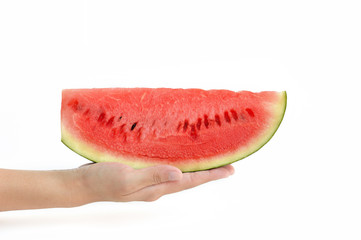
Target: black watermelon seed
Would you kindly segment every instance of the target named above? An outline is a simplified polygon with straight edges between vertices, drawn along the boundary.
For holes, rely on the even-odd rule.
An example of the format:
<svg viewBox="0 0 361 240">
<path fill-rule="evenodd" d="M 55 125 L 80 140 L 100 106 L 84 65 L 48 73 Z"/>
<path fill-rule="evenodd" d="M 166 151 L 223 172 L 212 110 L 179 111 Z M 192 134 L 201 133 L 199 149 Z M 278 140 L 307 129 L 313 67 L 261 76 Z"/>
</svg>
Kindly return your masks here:
<svg viewBox="0 0 361 240">
<path fill-rule="evenodd" d="M 134 122 L 136 123 L 132 123 L 134 124 L 132 125 L 130 130 L 133 131 L 137 124 L 137 122 Z"/>
</svg>

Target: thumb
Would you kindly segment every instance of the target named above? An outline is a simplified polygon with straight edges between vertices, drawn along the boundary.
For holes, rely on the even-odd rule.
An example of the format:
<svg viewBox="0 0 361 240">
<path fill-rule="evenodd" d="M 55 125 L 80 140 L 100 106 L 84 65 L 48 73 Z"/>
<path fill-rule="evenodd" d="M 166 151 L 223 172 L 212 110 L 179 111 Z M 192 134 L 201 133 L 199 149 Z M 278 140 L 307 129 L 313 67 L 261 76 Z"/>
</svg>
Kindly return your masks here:
<svg viewBox="0 0 361 240">
<path fill-rule="evenodd" d="M 142 188 L 152 185 L 158 184 L 171 181 L 176 181 L 181 179 L 183 175 L 181 171 L 177 168 L 172 166 L 166 165 L 156 165 L 158 166 L 154 166 L 146 168 L 136 170 L 134 176 L 134 183 L 139 186 L 138 187 L 139 189 Z"/>
</svg>

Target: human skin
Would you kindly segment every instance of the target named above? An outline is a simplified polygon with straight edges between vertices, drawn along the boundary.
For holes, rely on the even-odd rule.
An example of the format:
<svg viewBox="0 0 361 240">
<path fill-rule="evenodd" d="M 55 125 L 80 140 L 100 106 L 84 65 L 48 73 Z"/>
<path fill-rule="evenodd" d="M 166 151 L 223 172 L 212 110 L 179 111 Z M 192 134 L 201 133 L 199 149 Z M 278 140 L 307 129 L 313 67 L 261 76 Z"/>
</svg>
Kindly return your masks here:
<svg viewBox="0 0 361 240">
<path fill-rule="evenodd" d="M 66 170 L 55 170 L 41 171 L 0 169 L 0 211 L 49 208 L 74 207 L 101 201 L 127 202 L 132 201 L 155 201 L 164 195 L 181 191 L 187 189 L 192 188 L 205 183 L 227 177 L 234 173 L 234 168 L 230 165 L 210 170 L 188 173 L 183 173 L 177 168 L 167 165 L 162 165 L 139 169 L 134 169 L 126 165 L 119 163 L 97 163 L 84 166 L 79 168 Z"/>
</svg>

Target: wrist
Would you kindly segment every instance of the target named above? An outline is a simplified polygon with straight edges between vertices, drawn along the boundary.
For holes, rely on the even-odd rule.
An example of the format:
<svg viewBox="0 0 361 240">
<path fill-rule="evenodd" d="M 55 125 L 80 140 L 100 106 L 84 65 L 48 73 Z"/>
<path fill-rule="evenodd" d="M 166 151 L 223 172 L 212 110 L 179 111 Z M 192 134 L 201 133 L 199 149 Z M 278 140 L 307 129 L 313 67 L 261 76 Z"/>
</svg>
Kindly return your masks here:
<svg viewBox="0 0 361 240">
<path fill-rule="evenodd" d="M 87 180 L 86 175 L 82 169 L 70 169 L 72 170 L 67 170 L 63 171 L 63 181 L 66 187 L 66 190 L 68 198 L 68 207 L 74 207 L 84 205 L 93 202 L 97 201 L 96 200 L 95 194 L 92 192 Z"/>
</svg>

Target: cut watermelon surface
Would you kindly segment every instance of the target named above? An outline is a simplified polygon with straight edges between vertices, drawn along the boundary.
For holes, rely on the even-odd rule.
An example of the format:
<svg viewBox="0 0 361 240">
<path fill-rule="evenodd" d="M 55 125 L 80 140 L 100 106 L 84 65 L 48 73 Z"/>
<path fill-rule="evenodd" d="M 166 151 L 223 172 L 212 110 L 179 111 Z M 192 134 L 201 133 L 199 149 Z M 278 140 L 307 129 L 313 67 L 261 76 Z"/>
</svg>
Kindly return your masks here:
<svg viewBox="0 0 361 240">
<path fill-rule="evenodd" d="M 256 93 L 247 91 L 236 92 L 224 90 L 179 89 L 157 88 L 105 88 L 101 89 L 67 89 L 62 91 L 61 124 L 62 142 L 75 152 L 95 162 L 120 162 L 136 168 L 141 168 L 154 165 L 163 164 L 174 165 L 184 172 L 210 169 L 229 164 L 246 157 L 258 150 L 274 135 L 282 120 L 285 112 L 287 99 L 286 92 L 265 91 Z"/>
</svg>

